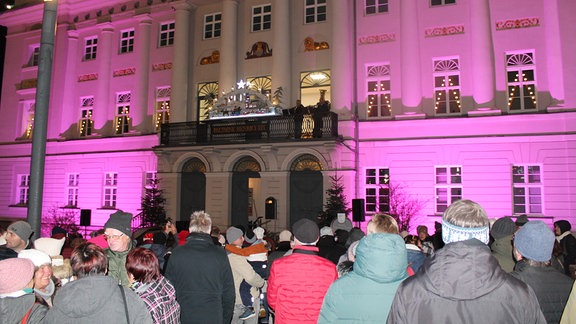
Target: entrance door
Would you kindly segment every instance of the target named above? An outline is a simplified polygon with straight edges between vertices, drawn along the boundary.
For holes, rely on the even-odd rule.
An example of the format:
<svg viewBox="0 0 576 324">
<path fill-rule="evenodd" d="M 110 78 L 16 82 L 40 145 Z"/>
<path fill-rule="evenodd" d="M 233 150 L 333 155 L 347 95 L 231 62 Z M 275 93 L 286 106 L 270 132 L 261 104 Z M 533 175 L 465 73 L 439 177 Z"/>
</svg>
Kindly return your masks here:
<svg viewBox="0 0 576 324">
<path fill-rule="evenodd" d="M 179 220 L 188 221 L 191 214 L 195 211 L 205 210 L 206 184 L 205 174 L 201 172 L 183 172 L 181 178 L 181 191 L 180 215 Z"/>
<path fill-rule="evenodd" d="M 304 171 L 292 171 L 290 174 L 290 221 L 289 219 L 290 228 L 297 221 L 303 218 L 307 218 L 316 222 L 318 213 L 323 210 L 323 179 L 321 171 L 314 171 L 306 170 Z"/>
<path fill-rule="evenodd" d="M 249 178 L 260 178 L 259 172 L 245 171 L 243 172 L 234 172 L 232 178 L 232 192 L 231 215 L 231 225 L 242 225 L 247 226 L 249 217 Z"/>
</svg>

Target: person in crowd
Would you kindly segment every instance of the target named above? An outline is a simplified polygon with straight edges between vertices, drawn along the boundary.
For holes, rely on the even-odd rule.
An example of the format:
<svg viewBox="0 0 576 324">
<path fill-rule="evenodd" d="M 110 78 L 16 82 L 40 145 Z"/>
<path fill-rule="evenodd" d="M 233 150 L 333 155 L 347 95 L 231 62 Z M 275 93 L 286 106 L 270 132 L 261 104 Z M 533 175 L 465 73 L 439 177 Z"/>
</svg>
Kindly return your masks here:
<svg viewBox="0 0 576 324">
<path fill-rule="evenodd" d="M 190 216 L 189 235 L 185 244 L 177 247 L 173 251 L 168 262 L 165 277 L 174 285 L 177 299 L 181 307 L 181 322 L 185 324 L 199 323 L 214 324 L 227 324 L 231 322 L 233 314 L 235 298 L 235 292 L 233 276 L 229 261 L 224 248 L 214 245 L 210 235 L 212 224 L 211 216 L 203 211 L 196 211 Z"/>
<path fill-rule="evenodd" d="M 336 265 L 339 263 L 341 257 L 347 253 L 347 248 L 346 244 L 350 236 L 350 232 L 343 229 L 337 229 L 334 236 L 334 244 L 330 250 L 326 251 L 326 253 L 323 257 L 331 261 Z M 323 255 L 318 254 L 321 256 Z"/>
<path fill-rule="evenodd" d="M 56 291 L 56 285 L 53 278 L 52 261 L 49 255 L 37 249 L 22 250 L 18 255 L 19 258 L 29 259 L 34 264 L 35 270 L 33 280 L 34 278 L 34 283 L 33 287 L 35 294 L 41 298 L 45 302 L 47 306 L 52 307 L 52 299 Z"/>
<path fill-rule="evenodd" d="M 548 324 L 559 323 L 569 295 L 574 280 L 550 266 L 550 261 L 554 244 L 555 238 L 554 234 L 548 226 L 543 222 L 538 220 L 528 222 L 524 225 L 516 232 L 514 242 L 514 255 L 518 262 L 512 275 L 529 285 L 533 290 L 538 298 L 539 304 Z"/>
<path fill-rule="evenodd" d="M 520 229 L 523 225 L 527 223 L 529 220 L 527 216 L 528 215 L 523 214 L 519 216 L 515 219 L 516 230 Z"/>
<path fill-rule="evenodd" d="M 272 265 L 267 289 L 269 306 L 275 311 L 275 323 L 279 324 L 288 323 L 297 323 L 304 324 L 317 322 L 324 296 L 330 285 L 337 277 L 337 272 L 334 264 L 318 255 L 318 248 L 315 246 L 319 238 L 319 227 L 314 221 L 303 218 L 294 223 L 292 227 L 292 232 L 294 236 L 294 246 L 292 254 L 276 260 Z"/>
<path fill-rule="evenodd" d="M 334 247 L 336 244 L 334 236 L 334 234 L 329 226 L 325 226 L 320 229 L 320 237 L 317 246 L 319 249 L 319 256 L 326 258 L 330 251 L 334 249 Z"/>
<path fill-rule="evenodd" d="M 6 237 L 6 231 L 0 224 L 0 245 L 2 245 L 6 244 L 5 235 Z"/>
<path fill-rule="evenodd" d="M 110 216 L 104 226 L 105 230 L 105 236 L 108 243 L 109 247 L 105 249 L 108 259 L 108 275 L 114 278 L 124 286 L 129 287 L 130 283 L 127 274 L 125 270 L 126 256 L 135 245 L 132 240 L 132 231 L 131 224 L 133 215 L 120 210 L 110 215 Z"/>
<path fill-rule="evenodd" d="M 332 231 L 335 235 L 338 229 L 346 230 L 344 231 L 349 232 L 353 227 L 353 225 L 349 218 L 347 217 L 345 213 L 338 213 L 335 219 L 331 222 L 330 226 L 332 230 Z"/>
<path fill-rule="evenodd" d="M 36 298 L 33 289 L 34 264 L 30 260 L 22 258 L 9 258 L 4 260 L 0 260 L 0 323 L 27 323 L 31 324 L 42 323 L 47 311 L 47 306 L 36 302 Z"/>
<path fill-rule="evenodd" d="M 556 239 L 560 244 L 561 249 L 563 258 L 562 265 L 564 269 L 565 274 L 572 276 L 570 269 L 570 265 L 576 264 L 576 238 L 572 235 L 571 230 L 571 225 L 568 221 L 564 220 L 560 220 L 555 222 L 554 223 L 554 230 L 556 235 Z"/>
<path fill-rule="evenodd" d="M 341 257 L 337 265 L 337 269 L 338 275 L 339 278 L 345 275 L 350 272 L 353 268 L 353 265 L 355 260 L 356 250 L 358 245 L 360 241 L 355 241 L 348 247 L 347 252 L 343 257 Z"/>
<path fill-rule="evenodd" d="M 530 287 L 502 270 L 488 248 L 489 236 L 489 221 L 485 211 L 478 203 L 466 199 L 453 202 L 445 211 L 442 218 L 442 233 L 445 246 L 426 261 L 415 275 L 405 280 L 399 287 L 391 307 L 387 322 L 391 324 L 414 323 L 525 323 L 544 324 L 546 322 L 538 303 L 536 296 Z"/>
<path fill-rule="evenodd" d="M 42 237 L 34 240 L 34 245 L 35 249 L 39 250 L 45 253 L 50 257 L 62 255 L 62 249 L 65 243 L 65 238 L 58 239 L 47 237 Z"/>
<path fill-rule="evenodd" d="M 162 227 L 162 231 L 155 233 L 153 238 L 155 244 L 164 245 L 168 250 L 172 250 L 174 248 L 178 245 L 177 236 L 177 230 L 175 225 L 171 218 L 167 218 L 165 223 Z"/>
<path fill-rule="evenodd" d="M 428 233 L 428 228 L 424 225 L 420 225 L 418 226 L 417 227 L 417 233 L 421 243 L 421 249 L 425 256 L 430 256 L 434 254 L 434 246 L 431 238 Z"/>
<path fill-rule="evenodd" d="M 367 225 L 367 235 L 378 233 L 384 233 L 399 234 L 399 228 L 396 220 L 392 216 L 385 214 L 379 213 L 375 213 Z"/>
<path fill-rule="evenodd" d="M 435 252 L 442 248 L 445 244 L 443 240 L 443 236 L 442 232 L 443 228 L 442 223 L 436 221 L 434 224 L 435 228 L 435 233 L 431 236 L 431 240 L 433 244 L 434 250 Z"/>
<path fill-rule="evenodd" d="M 512 251 L 513 248 L 512 241 L 513 236 L 516 231 L 516 226 L 510 217 L 502 217 L 495 221 L 491 228 L 490 234 L 494 240 L 490 247 L 493 255 L 497 260 L 499 264 L 504 271 L 509 273 L 514 270 L 515 262 Z"/>
<path fill-rule="evenodd" d="M 149 249 L 156 255 L 159 266 L 160 272 L 162 274 L 164 273 L 166 256 L 168 249 L 164 244 L 158 244 L 154 242 L 155 233 L 146 233 L 142 239 L 142 245 L 139 246 L 143 248 Z"/>
<path fill-rule="evenodd" d="M 130 289 L 119 284 L 115 278 L 106 275 L 108 259 L 104 250 L 95 244 L 86 242 L 74 249 L 70 260 L 73 274 L 76 279 L 63 286 L 53 299 L 53 306 L 46 315 L 45 323 L 131 323 L 135 324 L 146 323 L 152 323 L 152 318 L 145 304 L 139 296 Z"/>
<path fill-rule="evenodd" d="M 407 268 L 407 256 L 404 242 L 399 235 L 386 233 L 375 233 L 360 240 L 356 252 L 356 256 L 353 269 L 351 272 L 332 283 L 323 301 L 318 323 L 354 322 L 361 323 L 379 323 L 388 316 L 389 309 L 397 289 L 401 282 L 408 277 Z"/>
<path fill-rule="evenodd" d="M 408 265 L 414 272 L 418 272 L 419 269 L 423 263 L 426 257 L 420 248 L 421 244 L 419 240 L 420 240 L 418 236 L 408 234 L 404 239 L 407 251 Z"/>
<path fill-rule="evenodd" d="M 93 243 L 105 250 L 109 247 L 107 239 L 107 237 L 105 234 L 105 229 L 103 228 L 96 231 L 94 231 L 90 234 L 90 238 L 87 239 L 88 242 Z"/>
<path fill-rule="evenodd" d="M 170 282 L 160 273 L 158 260 L 154 252 L 146 248 L 138 247 L 128 253 L 126 261 L 126 268 L 131 285 L 130 288 L 140 296 L 145 303 L 147 308 L 151 315 L 154 324 L 180 324 L 180 306 L 176 300 L 176 293 L 174 288 Z"/>
<path fill-rule="evenodd" d="M 0 261 L 9 258 L 17 258 L 19 252 L 25 249 L 29 249 L 33 247 L 30 241 L 30 238 L 33 233 L 32 229 L 29 223 L 22 221 L 18 221 L 11 223 L 8 227 L 7 232 L 5 238 L 7 244 L 0 246 Z"/>
<path fill-rule="evenodd" d="M 340 255 L 337 261 L 337 266 L 348 259 L 349 254 L 350 250 L 350 246 L 355 242 L 357 242 L 366 235 L 360 228 L 356 227 L 354 227 L 349 231 L 348 236 L 344 245 L 345 249 L 346 247 L 346 252 L 341 254 Z"/>
<path fill-rule="evenodd" d="M 287 252 L 291 250 L 291 246 L 292 234 L 289 230 L 284 230 L 279 233 L 278 245 L 276 243 L 276 249 L 268 255 L 268 268 L 271 268 L 272 263 L 277 259 L 284 256 Z"/>
<path fill-rule="evenodd" d="M 242 282 L 244 281 L 251 286 L 250 290 L 252 297 L 257 298 L 260 294 L 259 289 L 263 287 L 265 283 L 265 281 L 253 268 L 248 262 L 246 256 L 234 253 L 238 249 L 231 249 L 227 248 L 229 262 L 231 267 L 234 280 L 235 292 L 235 303 L 232 323 L 240 323 L 243 321 L 256 316 L 254 310 L 250 308 L 252 305 L 249 300 L 243 300 L 240 294 L 240 287 Z M 236 227 L 229 227 L 226 232 L 226 238 L 230 245 L 239 249 L 241 249 L 245 239 L 242 230 Z"/>
</svg>

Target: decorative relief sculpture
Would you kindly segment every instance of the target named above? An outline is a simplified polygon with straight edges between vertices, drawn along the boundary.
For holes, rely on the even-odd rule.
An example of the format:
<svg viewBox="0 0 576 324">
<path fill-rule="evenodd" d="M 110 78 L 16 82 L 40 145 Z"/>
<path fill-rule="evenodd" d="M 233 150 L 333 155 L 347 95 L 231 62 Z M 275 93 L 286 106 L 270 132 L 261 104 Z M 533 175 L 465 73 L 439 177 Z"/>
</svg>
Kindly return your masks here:
<svg viewBox="0 0 576 324">
<path fill-rule="evenodd" d="M 496 22 L 496 30 L 503 30 L 523 28 L 536 27 L 540 25 L 539 22 L 539 18 L 535 17 L 530 17 L 532 18 L 525 18 L 513 19 L 501 21 Z"/>
<path fill-rule="evenodd" d="M 220 54 L 218 50 L 216 50 L 212 52 L 210 56 L 204 57 L 201 59 L 200 64 L 201 65 L 205 65 L 210 64 L 219 63 Z"/>
<path fill-rule="evenodd" d="M 267 57 L 272 56 L 272 49 L 270 49 L 268 43 L 260 41 L 253 44 L 251 50 L 247 52 L 246 53 L 246 59 L 250 59 L 263 57 Z"/>
<path fill-rule="evenodd" d="M 313 38 L 311 37 L 306 37 L 304 41 L 305 51 L 313 51 L 329 49 L 329 45 L 328 42 L 324 41 L 320 42 L 315 42 Z"/>
</svg>

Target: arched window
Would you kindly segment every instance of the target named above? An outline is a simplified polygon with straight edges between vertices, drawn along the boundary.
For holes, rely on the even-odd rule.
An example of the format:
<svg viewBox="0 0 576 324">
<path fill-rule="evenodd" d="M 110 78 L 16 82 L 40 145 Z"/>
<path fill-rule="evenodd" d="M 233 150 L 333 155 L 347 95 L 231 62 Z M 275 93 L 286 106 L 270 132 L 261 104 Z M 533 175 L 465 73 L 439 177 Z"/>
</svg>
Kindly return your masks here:
<svg viewBox="0 0 576 324">
<path fill-rule="evenodd" d="M 318 159 L 314 156 L 310 154 L 303 154 L 294 160 L 290 168 L 291 171 L 322 171 L 322 165 Z"/>
</svg>

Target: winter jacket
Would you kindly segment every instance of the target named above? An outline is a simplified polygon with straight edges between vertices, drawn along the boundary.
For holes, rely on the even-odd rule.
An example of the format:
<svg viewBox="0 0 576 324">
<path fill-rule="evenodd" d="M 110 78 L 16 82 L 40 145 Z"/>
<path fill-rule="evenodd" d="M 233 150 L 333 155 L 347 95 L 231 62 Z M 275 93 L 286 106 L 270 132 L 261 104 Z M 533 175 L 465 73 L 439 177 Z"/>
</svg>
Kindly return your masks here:
<svg viewBox="0 0 576 324">
<path fill-rule="evenodd" d="M 425 254 L 415 245 L 413 244 L 406 244 L 407 255 L 408 261 L 408 265 L 414 272 L 418 272 L 420 267 L 422 265 L 426 258 Z"/>
<path fill-rule="evenodd" d="M 126 323 L 126 313 L 123 298 L 120 289 L 124 289 L 130 322 L 136 324 L 145 323 L 152 324 L 151 316 L 143 301 L 138 295 L 128 288 L 118 285 L 118 283 L 114 278 L 103 275 L 92 275 L 68 283 L 58 291 L 53 301 L 53 306 L 48 312 L 45 318 L 45 323 L 49 324 L 80 323 Z"/>
<path fill-rule="evenodd" d="M 391 307 L 387 322 L 391 324 L 410 323 L 492 323 L 545 324 L 546 322 L 534 293 L 528 285 L 506 273 L 502 270 L 486 245 L 476 239 L 447 244 L 424 262 L 419 272 L 406 280 L 400 285 Z"/>
<path fill-rule="evenodd" d="M 546 319 L 548 324 L 559 323 L 573 284 L 573 280 L 569 277 L 555 269 L 551 267 L 536 267 L 530 266 L 526 261 L 520 261 L 516 266 L 515 271 L 510 274 L 521 280 L 530 286 L 536 294 L 542 311 Z"/>
<path fill-rule="evenodd" d="M 567 302 L 560 321 L 560 324 L 572 324 L 576 323 L 576 282 L 572 285 L 572 289 Z"/>
<path fill-rule="evenodd" d="M 318 323 L 382 323 L 387 316 L 398 286 L 407 276 L 407 251 L 403 240 L 398 234 L 376 233 L 361 239 L 356 251 L 356 258 L 353 270 L 333 283 L 326 294 L 322 306 Z"/>
<path fill-rule="evenodd" d="M 494 241 L 491 246 L 492 255 L 496 258 L 503 271 L 509 273 L 514 270 L 515 262 L 513 256 L 512 234 Z"/>
<path fill-rule="evenodd" d="M 117 281 L 121 282 L 123 286 L 128 287 L 130 286 L 130 281 L 129 283 L 127 272 L 125 267 L 127 254 L 130 252 L 134 245 L 132 242 L 131 242 L 127 250 L 122 252 L 116 252 L 109 249 L 109 248 L 105 249 L 108 259 L 108 276 L 115 278 Z"/>
<path fill-rule="evenodd" d="M 44 323 L 44 319 L 47 311 L 47 307 L 36 302 L 36 298 L 33 292 L 27 293 L 21 292 L 24 294 L 17 297 L 0 297 L 0 323 L 7 324 L 20 323 L 24 316 L 30 311 L 27 323 L 29 324 Z"/>
<path fill-rule="evenodd" d="M 209 234 L 194 232 L 189 234 L 185 244 L 175 248 L 168 262 L 165 276 L 173 285 L 176 291 L 176 296 L 181 308 L 181 322 L 185 324 L 190 323 L 204 323 L 209 324 L 230 323 L 233 313 L 235 297 L 234 281 L 229 261 L 225 251 L 222 247 L 214 244 Z"/>
<path fill-rule="evenodd" d="M 560 245 L 562 246 L 563 252 L 563 263 L 565 274 L 570 275 L 570 271 L 569 266 L 576 264 L 576 237 L 570 233 L 564 236 L 560 241 Z"/>
<path fill-rule="evenodd" d="M 159 279 L 150 283 L 136 283 L 131 287 L 144 301 L 148 310 L 152 317 L 153 324 L 180 324 L 180 306 L 176 300 L 176 294 L 174 288 L 167 279 L 162 276 Z"/>
<path fill-rule="evenodd" d="M 273 262 L 268 282 L 267 295 L 269 305 L 275 312 L 275 324 L 294 323 L 304 324 L 317 322 L 323 299 L 331 283 L 337 279 L 336 266 L 332 262 L 317 255 L 319 248 L 312 246 L 296 246 L 292 254 L 278 259 Z"/>
<path fill-rule="evenodd" d="M 232 271 L 234 280 L 235 294 L 235 304 L 242 304 L 242 299 L 240 295 L 240 287 L 241 283 L 245 280 L 249 285 L 253 287 L 260 288 L 264 286 L 265 280 L 259 275 L 255 271 L 252 266 L 248 262 L 245 256 L 240 255 L 228 252 L 228 257 Z M 260 294 L 256 294 L 257 297 Z"/>
</svg>

